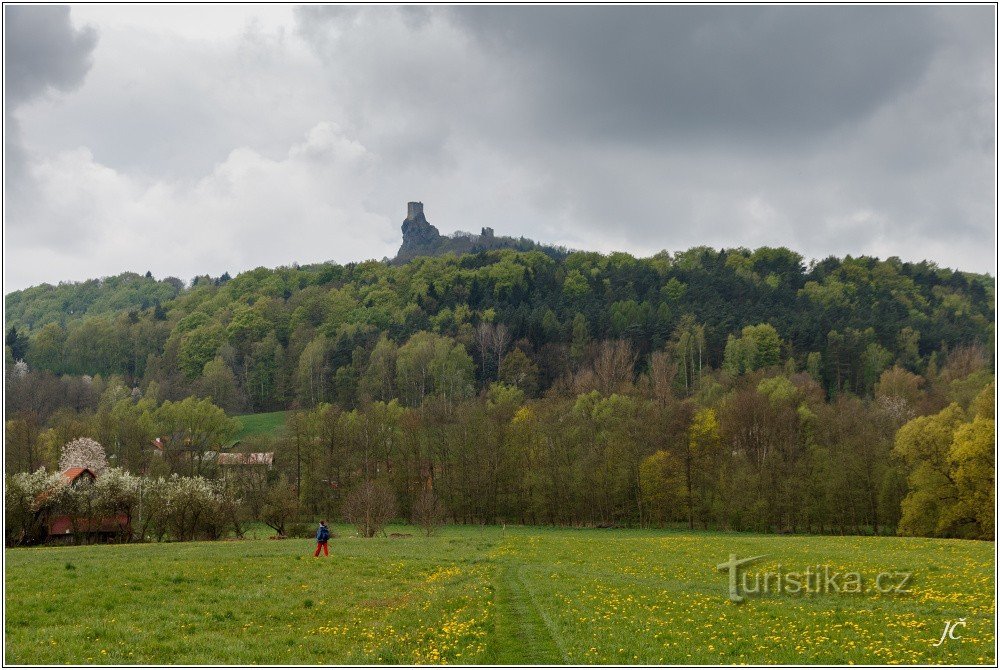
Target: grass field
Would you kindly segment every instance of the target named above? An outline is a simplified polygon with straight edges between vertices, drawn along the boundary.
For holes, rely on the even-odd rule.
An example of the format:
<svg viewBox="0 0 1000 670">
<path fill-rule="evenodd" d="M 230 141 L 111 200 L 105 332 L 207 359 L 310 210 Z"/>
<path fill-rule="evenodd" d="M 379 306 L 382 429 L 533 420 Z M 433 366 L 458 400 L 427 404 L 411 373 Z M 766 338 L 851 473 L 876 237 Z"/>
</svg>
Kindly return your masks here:
<svg viewBox="0 0 1000 670">
<path fill-rule="evenodd" d="M 235 439 L 242 440 L 248 437 L 256 435 L 268 435 L 278 437 L 284 429 L 287 411 L 278 411 L 276 412 L 242 415 L 235 417 L 240 421 L 242 428 Z"/>
<path fill-rule="evenodd" d="M 6 662 L 15 664 L 166 663 L 199 664 L 428 663 L 994 663 L 993 543 L 903 538 L 770 536 L 626 530 L 561 530 L 530 528 L 454 527 L 428 539 L 404 527 L 413 537 L 357 539 L 341 526 L 328 558 L 313 559 L 311 540 L 251 540 L 226 542 L 6 549 Z M 727 575 L 714 568 L 734 553 L 742 557 L 767 554 L 754 568 L 795 570 L 819 563 L 868 576 L 884 571 L 913 571 L 910 595 L 841 594 L 765 595 L 737 604 L 727 598 Z M 953 638 L 935 647 L 946 621 L 966 620 Z"/>
</svg>

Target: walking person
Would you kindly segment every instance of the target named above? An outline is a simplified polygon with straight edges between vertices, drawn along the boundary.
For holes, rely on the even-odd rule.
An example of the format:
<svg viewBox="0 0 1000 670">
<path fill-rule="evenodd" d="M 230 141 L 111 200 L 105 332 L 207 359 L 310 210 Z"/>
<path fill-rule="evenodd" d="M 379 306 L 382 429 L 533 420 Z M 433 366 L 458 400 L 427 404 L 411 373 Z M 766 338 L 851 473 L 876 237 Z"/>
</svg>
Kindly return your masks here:
<svg viewBox="0 0 1000 670">
<path fill-rule="evenodd" d="M 328 545 L 330 534 L 329 530 L 324 519 L 320 524 L 316 536 L 317 546 L 313 557 L 318 557 L 321 550 L 323 551 L 325 556 L 329 556 Z"/>
</svg>

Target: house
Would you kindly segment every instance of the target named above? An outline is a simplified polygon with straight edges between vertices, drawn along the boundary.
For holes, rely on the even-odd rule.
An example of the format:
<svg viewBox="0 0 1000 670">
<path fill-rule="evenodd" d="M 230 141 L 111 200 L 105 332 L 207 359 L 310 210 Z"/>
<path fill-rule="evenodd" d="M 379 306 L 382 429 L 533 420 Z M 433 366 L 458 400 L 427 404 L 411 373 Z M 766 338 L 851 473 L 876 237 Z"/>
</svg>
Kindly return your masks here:
<svg viewBox="0 0 1000 670">
<path fill-rule="evenodd" d="M 100 518 L 73 517 L 62 514 L 49 516 L 45 521 L 46 539 L 69 538 L 75 539 L 78 534 L 90 539 L 108 541 L 121 536 L 127 536 L 131 534 L 130 518 L 123 514 Z M 97 475 L 88 468 L 74 467 L 59 473 L 67 485 L 74 487 L 92 486 L 97 481 Z M 51 492 L 45 491 L 40 496 L 49 496 Z"/>
<path fill-rule="evenodd" d="M 93 484 L 96 480 L 96 474 L 88 468 L 81 467 L 67 468 L 61 475 L 68 485 L 74 486 L 88 483 Z"/>
<path fill-rule="evenodd" d="M 172 470 L 180 472 L 183 468 L 192 476 L 205 474 L 205 468 L 210 467 L 215 461 L 217 451 L 207 450 L 203 446 L 191 441 L 191 437 L 175 437 L 165 436 L 155 438 L 150 442 L 154 454 L 170 463 Z"/>
</svg>

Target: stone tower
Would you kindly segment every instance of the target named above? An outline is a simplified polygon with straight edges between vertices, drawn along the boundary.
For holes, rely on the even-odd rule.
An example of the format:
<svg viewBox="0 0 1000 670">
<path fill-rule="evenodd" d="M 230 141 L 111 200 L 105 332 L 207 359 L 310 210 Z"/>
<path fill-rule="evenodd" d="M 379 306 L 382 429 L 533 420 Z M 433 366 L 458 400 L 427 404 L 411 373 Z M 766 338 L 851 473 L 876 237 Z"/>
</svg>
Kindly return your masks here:
<svg viewBox="0 0 1000 670">
<path fill-rule="evenodd" d="M 412 201 L 407 203 L 407 216 L 402 225 L 403 241 L 396 258 L 397 261 L 405 261 L 418 255 L 433 255 L 441 242 L 442 237 L 437 229 L 427 221 L 423 211 L 423 202 Z"/>
</svg>

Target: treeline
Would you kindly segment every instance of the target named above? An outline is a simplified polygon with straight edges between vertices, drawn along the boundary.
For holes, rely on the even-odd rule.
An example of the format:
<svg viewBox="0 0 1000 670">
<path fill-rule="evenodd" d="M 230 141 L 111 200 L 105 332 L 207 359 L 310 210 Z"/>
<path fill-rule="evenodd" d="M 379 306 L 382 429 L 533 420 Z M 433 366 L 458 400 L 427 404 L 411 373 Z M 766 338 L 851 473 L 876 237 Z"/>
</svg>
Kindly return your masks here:
<svg viewBox="0 0 1000 670">
<path fill-rule="evenodd" d="M 133 275 L 74 285 L 37 287 L 7 295 L 7 364 L 23 359 L 32 371 L 66 375 L 119 375 L 142 389 L 155 382 L 164 398 L 178 400 L 191 395 L 210 395 L 229 412 L 267 411 L 329 402 L 352 408 L 395 391 L 373 392 L 371 381 L 384 355 L 411 345 L 415 337 L 443 336 L 471 360 L 474 395 L 502 378 L 501 364 L 511 355 L 532 384 L 523 389 L 532 398 L 559 389 L 590 363 L 600 341 L 625 340 L 636 353 L 636 373 L 645 372 L 651 353 L 666 348 L 681 369 L 677 389 L 689 394 L 701 369 L 725 367 L 739 372 L 776 362 L 817 378 L 828 398 L 844 393 L 870 398 L 880 373 L 896 364 L 912 372 L 934 376 L 947 352 L 963 345 L 991 343 L 995 317 L 993 278 L 894 259 L 830 258 L 805 267 L 800 256 L 786 249 L 727 250 L 697 249 L 639 260 L 626 254 L 573 253 L 560 260 L 539 252 L 497 251 L 416 259 L 400 267 L 378 262 L 253 270 L 235 278 L 199 276 L 186 288 Z M 755 355 L 743 345 L 765 337 L 767 351 Z M 169 300 L 149 292 L 176 293 Z"/>
<path fill-rule="evenodd" d="M 678 366 L 665 351 L 653 353 L 644 374 L 633 375 L 636 354 L 626 341 L 605 342 L 566 392 L 532 400 L 516 385 L 496 382 L 474 398 L 457 393 L 450 352 L 442 346 L 425 379 L 417 374 L 405 387 L 424 395 L 372 401 L 352 410 L 327 403 L 290 413 L 283 438 L 255 437 L 238 446 L 243 451 L 275 451 L 275 470 L 258 470 L 254 498 L 284 511 L 288 518 L 342 517 L 349 492 L 371 481 L 389 486 L 402 519 L 414 519 L 429 493 L 453 522 L 582 525 L 665 525 L 772 532 L 891 533 L 992 539 L 994 532 L 994 382 L 981 347 L 952 350 L 933 379 L 894 366 L 880 375 L 870 399 L 843 394 L 828 402 L 821 385 L 807 372 L 789 372 L 779 365 L 740 374 L 702 368 L 691 394 L 677 393 Z M 208 400 L 161 401 L 98 379 L 89 384 L 104 388 L 92 409 L 58 411 L 44 431 L 21 418 L 7 421 L 7 463 L 23 470 L 54 466 L 61 444 L 83 434 L 102 441 L 112 465 L 153 477 L 202 476 L 218 482 L 226 472 L 208 454 L 232 439 L 238 427 Z M 158 436 L 165 438 L 162 453 L 148 447 Z M 405 362 L 398 370 L 422 370 Z"/>
<path fill-rule="evenodd" d="M 478 399 L 454 402 L 442 392 L 411 408 L 380 400 L 350 412 L 329 404 L 291 415 L 280 461 L 307 510 L 336 515 L 344 492 L 358 481 L 384 479 L 392 484 L 405 516 L 424 490 L 433 489 L 455 522 L 585 525 L 656 525 L 682 523 L 690 527 L 783 532 L 857 533 L 886 532 L 984 538 L 993 535 L 993 386 L 980 351 L 963 351 L 953 356 L 932 383 L 897 366 L 881 374 L 871 399 L 842 395 L 827 403 L 821 386 L 807 374 L 771 368 L 736 377 L 714 371 L 691 397 L 678 397 L 674 390 L 675 368 L 664 353 L 654 354 L 649 372 L 635 379 L 630 373 L 632 351 L 625 342 L 603 346 L 594 370 L 572 395 L 529 401 L 519 388 L 496 382 Z"/>
<path fill-rule="evenodd" d="M 115 314 L 132 310 L 138 311 L 156 308 L 174 298 L 184 289 L 186 283 L 175 277 L 156 280 L 149 271 L 143 276 L 129 271 L 116 276 L 79 282 L 67 282 L 56 285 L 45 284 L 10 293 L 5 296 L 5 306 L 7 323 L 22 331 L 36 331 L 50 323 L 57 323 L 64 326 L 69 322 L 87 317 Z"/>
</svg>

